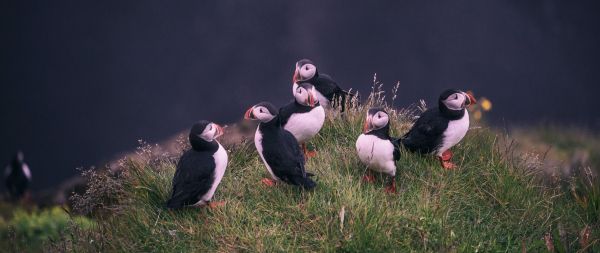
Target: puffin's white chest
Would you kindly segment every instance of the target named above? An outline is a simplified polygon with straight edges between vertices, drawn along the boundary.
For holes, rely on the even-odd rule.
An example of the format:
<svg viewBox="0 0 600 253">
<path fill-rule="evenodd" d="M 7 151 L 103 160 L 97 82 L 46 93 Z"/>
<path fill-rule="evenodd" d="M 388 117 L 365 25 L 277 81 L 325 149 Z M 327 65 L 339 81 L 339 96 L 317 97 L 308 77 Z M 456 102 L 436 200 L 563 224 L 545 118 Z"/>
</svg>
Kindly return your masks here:
<svg viewBox="0 0 600 253">
<path fill-rule="evenodd" d="M 376 171 L 385 173 L 394 177 L 396 171 L 396 167 L 393 155 L 394 147 L 390 141 L 381 139 L 373 135 L 361 134 L 357 140 L 356 145 L 357 152 L 360 160 L 371 169 Z"/>
<path fill-rule="evenodd" d="M 461 119 L 450 121 L 447 128 L 443 134 L 442 145 L 438 150 L 437 155 L 440 156 L 444 152 L 459 143 L 463 138 L 466 134 L 469 128 L 469 116 L 467 111 L 465 110 L 464 116 Z"/>
<path fill-rule="evenodd" d="M 315 90 L 316 92 L 317 98 L 320 104 L 323 108 L 330 109 L 331 107 L 330 102 L 322 93 L 317 90 Z M 292 95 L 294 93 L 298 87 L 298 85 L 297 83 L 293 83 Z"/>
<path fill-rule="evenodd" d="M 27 164 L 24 163 L 22 167 L 23 172 L 27 179 L 30 180 L 31 180 L 31 172 Z"/>
<path fill-rule="evenodd" d="M 319 132 L 323 125 L 325 118 L 325 112 L 322 106 L 314 107 L 311 111 L 304 113 L 300 113 L 292 114 L 288 121 L 284 127 L 284 129 L 292 133 L 298 142 L 304 142 L 312 138 Z"/>
<path fill-rule="evenodd" d="M 202 200 L 207 201 L 211 200 L 217 188 L 221 181 L 226 169 L 228 161 L 228 156 L 226 151 L 219 142 L 219 147 L 217 151 L 213 156 L 215 163 L 214 181 L 211 187 L 207 193 L 202 197 Z"/>
<path fill-rule="evenodd" d="M 278 180 L 279 180 L 279 178 L 275 176 L 272 170 L 269 165 L 266 161 L 263 154 L 263 148 L 262 143 L 263 137 L 261 132 L 260 131 L 260 126 L 259 124 L 255 133 L 255 137 L 254 140 L 255 146 L 260 156 L 268 171 L 273 179 Z"/>
</svg>

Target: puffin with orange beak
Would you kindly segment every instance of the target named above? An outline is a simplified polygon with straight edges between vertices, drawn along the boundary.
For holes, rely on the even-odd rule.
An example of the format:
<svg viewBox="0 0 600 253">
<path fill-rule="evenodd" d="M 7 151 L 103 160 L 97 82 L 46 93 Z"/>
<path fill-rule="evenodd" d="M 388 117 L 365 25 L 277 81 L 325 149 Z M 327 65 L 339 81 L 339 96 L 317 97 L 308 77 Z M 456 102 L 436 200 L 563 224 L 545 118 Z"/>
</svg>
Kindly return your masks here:
<svg viewBox="0 0 600 253">
<path fill-rule="evenodd" d="M 267 186 L 272 186 L 281 181 L 290 184 L 299 186 L 305 189 L 311 189 L 317 185 L 310 177 L 314 175 L 305 171 L 305 161 L 304 156 L 296 139 L 291 133 L 282 127 L 280 115 L 276 107 L 270 103 L 266 102 L 262 102 L 253 106 L 246 111 L 244 118 L 251 120 L 256 120 L 260 122 L 255 133 L 254 144 L 271 177 L 262 179 L 261 182 Z"/>
<path fill-rule="evenodd" d="M 192 126 L 189 136 L 189 140 L 191 145 L 191 149 L 185 152 L 180 159 L 177 165 L 175 174 L 172 183 L 172 193 L 170 198 L 167 202 L 167 208 L 176 209 L 188 206 L 201 207 L 208 206 L 212 208 L 224 205 L 224 202 L 211 202 L 213 196 L 224 175 L 228 161 L 228 156 L 226 151 L 223 147 L 216 139 L 221 136 L 224 132 L 222 127 L 214 123 L 202 120 Z"/>
<path fill-rule="evenodd" d="M 309 152 L 306 147 L 306 142 L 314 137 L 320 130 L 324 124 L 325 116 L 325 111 L 317 98 L 317 92 L 314 86 L 309 83 L 306 82 L 298 84 L 294 94 L 295 100 L 281 108 L 279 112 L 279 117 L 284 129 L 290 132 L 302 146 L 305 156 L 310 157 L 317 155 L 315 151 Z"/>
<path fill-rule="evenodd" d="M 304 82 L 308 82 L 315 86 L 317 97 L 321 105 L 326 108 L 332 108 L 335 102 L 340 103 L 342 113 L 345 109 L 345 104 L 348 97 L 352 97 L 354 95 L 340 88 L 336 82 L 327 74 L 319 73 L 316 66 L 311 60 L 306 59 L 302 59 L 295 63 L 295 69 L 293 77 L 293 92 L 295 92 L 299 84 Z"/>
<path fill-rule="evenodd" d="M 432 154 L 437 156 L 443 168 L 448 169 L 453 169 L 457 166 L 451 162 L 452 155 L 451 148 L 459 143 L 466 134 L 469 128 L 469 117 L 467 107 L 476 103 L 476 99 L 470 94 L 459 90 L 450 89 L 443 92 L 438 99 L 438 107 L 432 108 L 422 113 L 418 120 L 414 124 L 410 130 L 399 140 L 402 145 L 412 152 L 416 152 L 424 154 Z"/>
<path fill-rule="evenodd" d="M 388 185 L 384 191 L 388 193 L 396 193 L 396 185 L 395 181 L 396 169 L 396 162 L 400 157 L 399 149 L 394 138 L 390 137 L 389 114 L 382 108 L 372 108 L 368 110 L 363 128 L 363 132 L 358 138 L 356 142 L 356 148 L 358 156 L 362 163 L 366 165 L 368 169 L 363 179 L 365 182 L 374 182 L 374 178 L 371 173 L 371 171 L 379 172 L 385 174 L 389 177 Z"/>
</svg>

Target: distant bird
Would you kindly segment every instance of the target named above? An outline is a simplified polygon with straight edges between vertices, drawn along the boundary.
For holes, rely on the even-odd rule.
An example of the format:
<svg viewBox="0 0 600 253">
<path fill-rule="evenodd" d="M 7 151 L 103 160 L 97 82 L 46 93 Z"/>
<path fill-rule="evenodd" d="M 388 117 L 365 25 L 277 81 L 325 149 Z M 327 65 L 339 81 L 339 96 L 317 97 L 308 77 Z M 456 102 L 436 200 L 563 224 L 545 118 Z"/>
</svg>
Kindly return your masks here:
<svg viewBox="0 0 600 253">
<path fill-rule="evenodd" d="M 395 179 L 396 173 L 396 161 L 400 159 L 400 154 L 397 142 L 394 138 L 390 137 L 389 114 L 382 108 L 372 108 L 368 110 L 362 134 L 358 138 L 356 142 L 356 147 L 358 155 L 361 161 L 371 170 L 383 173 L 389 176 L 389 181 L 385 191 L 389 193 L 396 193 L 396 187 Z M 368 182 L 373 182 L 374 179 L 370 172 L 362 178 Z"/>
<path fill-rule="evenodd" d="M 448 169 L 452 169 L 456 167 L 451 161 L 452 153 L 450 149 L 461 141 L 466 134 L 469 128 L 469 115 L 466 109 L 468 106 L 476 103 L 475 98 L 471 95 L 462 91 L 453 89 L 445 90 L 440 96 L 437 107 L 429 109 L 422 114 L 409 131 L 402 137 L 400 141 L 404 147 L 413 152 L 437 155 L 443 168 Z"/>
<path fill-rule="evenodd" d="M 216 139 L 224 133 L 222 127 L 214 123 L 202 120 L 192 126 L 189 136 L 189 140 L 191 145 L 191 149 L 185 152 L 179 160 L 172 183 L 172 194 L 167 203 L 167 207 L 174 209 L 190 206 L 200 207 L 208 205 L 211 207 L 223 206 L 224 202 L 211 202 L 212 197 L 221 181 L 226 169 L 228 161 L 228 156 L 226 151 Z"/>
<path fill-rule="evenodd" d="M 254 142 L 257 150 L 267 169 L 271 176 L 271 179 L 265 178 L 261 182 L 268 186 L 273 186 L 276 182 L 281 181 L 289 184 L 301 186 L 306 189 L 313 189 L 317 184 L 309 178 L 313 174 L 305 172 L 305 162 L 303 154 L 295 137 L 288 131 L 283 128 L 281 124 L 281 120 L 278 116 L 278 110 L 271 103 L 265 102 L 261 102 L 248 109 L 245 114 L 245 119 L 257 120 L 260 121 L 255 134 Z"/>
<path fill-rule="evenodd" d="M 303 59 L 296 62 L 295 71 L 293 77 L 293 91 L 294 93 L 299 83 L 308 82 L 314 85 L 317 91 L 317 96 L 320 103 L 323 107 L 328 108 L 332 107 L 335 100 L 340 103 L 342 112 L 344 111 L 347 98 L 354 96 L 354 95 L 340 88 L 336 82 L 327 74 L 319 73 L 314 63 L 311 60 Z"/>
<path fill-rule="evenodd" d="M 13 158 L 10 164 L 6 167 L 5 172 L 5 184 L 9 193 L 10 197 L 14 202 L 22 198 L 29 188 L 30 183 L 32 178 L 31 172 L 28 166 L 24 161 L 24 154 L 20 151 L 18 151 Z"/>
<path fill-rule="evenodd" d="M 284 128 L 286 130 L 293 134 L 296 139 L 302 146 L 305 156 L 314 156 L 315 152 L 308 152 L 305 142 L 311 139 L 319 132 L 323 125 L 325 118 L 325 112 L 319 101 L 316 98 L 316 91 L 313 85 L 305 82 L 298 85 L 294 93 L 295 100 L 281 108 L 278 117 L 279 117 Z"/>
</svg>

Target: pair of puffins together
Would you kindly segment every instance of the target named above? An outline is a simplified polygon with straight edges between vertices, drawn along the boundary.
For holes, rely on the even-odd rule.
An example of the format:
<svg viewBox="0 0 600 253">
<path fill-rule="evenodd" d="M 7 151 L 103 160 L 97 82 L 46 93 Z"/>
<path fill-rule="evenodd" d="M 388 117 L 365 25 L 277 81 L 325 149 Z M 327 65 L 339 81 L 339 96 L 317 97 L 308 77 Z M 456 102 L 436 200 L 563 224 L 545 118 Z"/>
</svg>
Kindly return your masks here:
<svg viewBox="0 0 600 253">
<path fill-rule="evenodd" d="M 452 155 L 450 149 L 461 141 L 469 129 L 469 116 L 466 108 L 476 102 L 475 98 L 470 94 L 457 90 L 447 90 L 440 95 L 438 107 L 429 109 L 422 114 L 407 133 L 400 138 L 390 137 L 390 117 L 384 108 L 372 108 L 368 110 L 362 133 L 356 141 L 356 149 L 360 160 L 370 169 L 362 179 L 372 183 L 374 179 L 370 171 L 374 171 L 386 174 L 389 178 L 388 185 L 384 191 L 391 193 L 396 193 L 396 163 L 400 158 L 400 146 L 403 146 L 406 150 L 423 154 L 433 154 L 439 159 L 443 168 L 452 169 L 456 167 L 451 161 Z"/>
<path fill-rule="evenodd" d="M 296 62 L 292 87 L 293 101 L 279 108 L 268 102 L 261 102 L 249 108 L 244 115 L 245 119 L 259 121 L 254 138 L 255 147 L 270 177 L 260 180 L 265 186 L 272 186 L 280 182 L 298 186 L 304 189 L 313 189 L 317 184 L 312 178 L 314 174 L 306 171 L 306 157 L 313 157 L 316 151 L 308 151 L 306 143 L 318 134 L 324 123 L 327 109 L 345 110 L 346 100 L 355 95 L 341 89 L 329 75 L 319 73 L 315 65 L 309 60 L 304 59 Z M 451 154 L 449 149 L 461 141 L 469 127 L 469 117 L 465 107 L 475 103 L 475 99 L 467 93 L 456 90 L 447 90 L 440 97 L 438 107 L 425 111 L 415 123 L 410 131 L 400 138 L 390 137 L 390 115 L 382 108 L 372 108 L 368 110 L 362 134 L 356 140 L 356 149 L 360 160 L 371 171 L 379 172 L 390 176 L 385 192 L 396 193 L 396 161 L 400 159 L 400 145 L 409 151 L 438 156 L 444 168 L 449 169 L 456 167 L 450 162 Z M 213 196 L 224 175 L 228 161 L 227 153 L 223 147 L 216 139 L 223 134 L 223 128 L 213 122 L 201 121 L 193 125 L 189 135 L 191 149 L 185 152 L 179 160 L 173 180 L 173 188 L 171 197 L 167 202 L 167 208 L 179 208 L 189 206 L 220 206 L 222 202 L 211 202 Z M 373 182 L 373 177 L 370 172 L 362 178 L 369 182 Z"/>
</svg>

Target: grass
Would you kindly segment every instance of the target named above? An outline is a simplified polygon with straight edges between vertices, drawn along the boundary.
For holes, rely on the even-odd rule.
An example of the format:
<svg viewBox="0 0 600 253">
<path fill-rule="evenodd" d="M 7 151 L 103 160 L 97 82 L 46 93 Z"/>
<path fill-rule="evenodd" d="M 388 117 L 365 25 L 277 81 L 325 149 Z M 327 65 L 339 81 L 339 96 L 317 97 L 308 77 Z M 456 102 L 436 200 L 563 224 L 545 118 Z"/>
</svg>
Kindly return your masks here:
<svg viewBox="0 0 600 253">
<path fill-rule="evenodd" d="M 600 214 L 597 210 L 591 212 L 573 199 L 572 193 L 557 185 L 544 185 L 536 176 L 535 170 L 523 164 L 500 145 L 496 133 L 484 127 L 471 130 L 463 142 L 453 149 L 458 169 L 450 171 L 443 170 L 436 159 L 402 151 L 397 173 L 398 195 L 384 194 L 384 180 L 381 176 L 374 185 L 361 182 L 365 169 L 358 160 L 354 145 L 362 126 L 365 113 L 369 106 L 383 101 L 382 95 L 374 92 L 366 105 L 354 107 L 343 115 L 330 113 L 322 131 L 310 144 L 319 149 L 318 156 L 307 161 L 307 170 L 316 174 L 317 187 L 312 192 L 286 185 L 267 188 L 260 185 L 260 179 L 268 175 L 251 142 L 229 148 L 229 166 L 213 200 L 227 202 L 226 206 L 216 209 L 190 209 L 171 211 L 165 208 L 165 202 L 169 196 L 177 155 L 151 154 L 141 161 L 123 160 L 122 173 L 116 176 L 98 172 L 91 175 L 92 186 L 86 195 L 74 197 L 81 201 L 80 207 L 97 220 L 98 226 L 91 232 L 96 241 L 74 240 L 69 249 L 88 251 L 150 252 L 315 252 L 362 252 L 451 251 L 466 252 L 493 251 L 514 252 L 524 249 L 534 252 L 547 251 L 550 246 L 558 251 L 587 249 L 600 252 L 597 218 Z M 413 119 L 409 111 L 389 110 L 395 137 L 407 131 Z M 592 232 L 586 242 L 581 242 L 580 233 L 587 228 Z"/>
<path fill-rule="evenodd" d="M 44 209 L 28 206 L 29 209 L 18 207 L 6 202 L 1 202 L 0 207 L 2 214 L 0 217 L 0 248 L 10 252 L 39 252 L 43 250 L 49 241 L 63 239 L 65 231 L 69 231 L 90 229 L 94 227 L 94 222 L 84 217 L 71 216 L 62 208 L 57 206 Z"/>
</svg>

